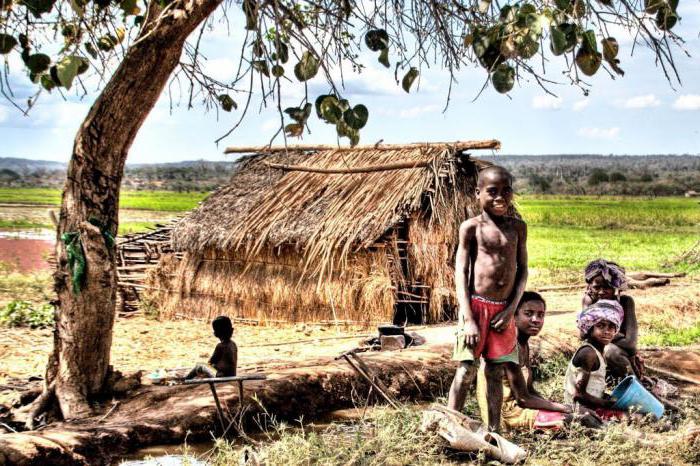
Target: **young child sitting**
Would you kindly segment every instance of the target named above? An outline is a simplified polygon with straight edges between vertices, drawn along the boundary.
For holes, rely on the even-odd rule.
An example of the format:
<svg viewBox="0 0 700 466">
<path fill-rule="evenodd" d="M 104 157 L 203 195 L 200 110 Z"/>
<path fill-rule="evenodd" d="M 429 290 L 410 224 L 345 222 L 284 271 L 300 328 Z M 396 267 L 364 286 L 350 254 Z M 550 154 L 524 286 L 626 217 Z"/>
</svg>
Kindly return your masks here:
<svg viewBox="0 0 700 466">
<path fill-rule="evenodd" d="M 611 344 L 607 346 L 604 354 L 608 370 L 608 374 L 616 380 L 634 374 L 639 380 L 643 377 L 641 361 L 637 354 L 637 348 L 638 328 L 633 297 L 619 293 L 627 288 L 627 281 L 624 268 L 615 263 L 600 258 L 588 264 L 584 273 L 587 287 L 582 304 L 584 308 L 600 300 L 614 300 L 619 302 L 624 312 L 622 323 L 618 332 L 614 337 Z"/>
<path fill-rule="evenodd" d="M 619 329 L 623 319 L 623 310 L 621 304 L 614 300 L 599 300 L 582 310 L 577 319 L 577 324 L 581 338 L 584 342 L 575 353 L 567 368 L 565 379 L 565 390 L 564 397 L 567 404 L 574 405 L 579 403 L 585 407 L 592 409 L 602 420 L 619 419 L 624 415 L 624 411 L 611 409 L 616 402 L 605 395 L 606 383 L 606 361 L 603 356 L 606 346 L 610 344 Z"/>
<path fill-rule="evenodd" d="M 488 398 L 488 428 L 493 431 L 499 431 L 503 391 L 502 378 L 504 365 L 509 373 L 520 372 L 514 320 L 515 309 L 524 291 L 527 279 L 526 224 L 521 220 L 509 215 L 513 195 L 511 175 L 502 167 L 492 166 L 480 171 L 475 194 L 482 210 L 481 214 L 462 223 L 459 230 L 459 241 L 456 257 L 455 271 L 456 293 L 459 308 L 457 338 L 453 359 L 460 362 L 448 395 L 448 407 L 456 411 L 463 409 L 467 391 L 476 374 L 475 362 L 484 355 Z"/>
<path fill-rule="evenodd" d="M 212 321 L 212 325 L 214 332 L 214 336 L 220 340 L 216 347 L 209 361 L 209 363 L 216 371 L 205 365 L 201 364 L 197 364 L 189 373 L 185 379 L 191 379 L 197 377 L 205 377 L 209 378 L 218 377 L 228 377 L 236 375 L 237 363 L 237 347 L 232 339 L 233 331 L 233 327 L 230 319 L 225 316 L 219 316 Z"/>
<path fill-rule="evenodd" d="M 547 400 L 534 389 L 531 369 L 529 339 L 539 334 L 543 327 L 546 310 L 545 300 L 537 292 L 525 291 L 519 303 L 514 318 L 517 331 L 517 336 L 520 372 L 514 372 L 503 384 L 502 425 L 508 429 L 532 429 L 559 428 L 573 419 L 571 408 L 565 405 Z M 477 397 L 483 420 L 488 423 L 487 395 L 485 372 L 480 368 L 477 379 Z"/>
</svg>

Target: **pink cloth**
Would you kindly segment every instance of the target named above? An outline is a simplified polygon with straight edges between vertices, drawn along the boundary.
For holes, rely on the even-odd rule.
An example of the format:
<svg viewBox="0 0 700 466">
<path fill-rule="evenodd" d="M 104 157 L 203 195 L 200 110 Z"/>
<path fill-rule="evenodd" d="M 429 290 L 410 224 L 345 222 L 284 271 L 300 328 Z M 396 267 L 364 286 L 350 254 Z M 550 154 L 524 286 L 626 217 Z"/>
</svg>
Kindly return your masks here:
<svg viewBox="0 0 700 466">
<path fill-rule="evenodd" d="M 612 300 L 599 300 L 594 303 L 586 307 L 577 317 L 577 326 L 582 334 L 585 335 L 594 326 L 599 322 L 603 320 L 607 320 L 611 322 L 619 329 L 623 320 L 624 314 L 624 310 L 618 301 Z"/>
</svg>

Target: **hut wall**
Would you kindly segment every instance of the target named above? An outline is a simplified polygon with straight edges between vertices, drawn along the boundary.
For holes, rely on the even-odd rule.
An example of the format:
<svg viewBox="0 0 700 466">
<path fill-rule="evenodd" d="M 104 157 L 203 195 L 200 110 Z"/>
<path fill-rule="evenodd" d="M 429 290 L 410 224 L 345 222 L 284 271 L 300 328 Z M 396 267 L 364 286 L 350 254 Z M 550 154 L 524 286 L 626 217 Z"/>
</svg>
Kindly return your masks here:
<svg viewBox="0 0 700 466">
<path fill-rule="evenodd" d="M 164 259 L 162 267 L 150 277 L 149 300 L 158 306 L 162 318 L 201 318 L 210 319 L 218 315 L 264 321 L 345 321 L 368 324 L 392 319 L 394 307 L 395 289 L 392 283 L 392 262 L 388 260 L 386 247 L 371 251 L 354 254 L 339 268 L 342 272 L 320 282 L 315 276 L 304 276 L 303 260 L 300 254 L 291 250 L 260 255 L 244 260 L 234 254 L 209 249 L 202 255 L 186 254 L 182 260 Z"/>
</svg>

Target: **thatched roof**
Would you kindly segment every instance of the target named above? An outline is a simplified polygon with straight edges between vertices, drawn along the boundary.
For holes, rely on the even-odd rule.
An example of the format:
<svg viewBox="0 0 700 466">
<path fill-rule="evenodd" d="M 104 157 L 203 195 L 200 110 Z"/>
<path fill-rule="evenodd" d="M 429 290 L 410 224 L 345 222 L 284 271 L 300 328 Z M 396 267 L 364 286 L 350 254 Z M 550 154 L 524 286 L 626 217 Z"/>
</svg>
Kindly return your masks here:
<svg viewBox="0 0 700 466">
<path fill-rule="evenodd" d="M 369 247 L 390 228 L 423 205 L 425 192 L 437 193 L 438 175 L 447 160 L 469 156 L 461 155 L 463 150 L 477 148 L 499 148 L 498 141 L 398 145 L 314 150 L 313 146 L 280 148 L 242 158 L 228 185 L 216 190 L 199 206 L 177 224 L 172 233 L 174 249 L 200 253 L 206 249 L 239 250 L 252 255 L 267 247 L 290 243 L 306 249 L 307 257 L 313 256 L 327 263 L 336 252 L 343 257 L 353 248 Z M 359 167 L 363 173 L 313 173 L 306 169 L 315 169 L 335 172 Z"/>
</svg>

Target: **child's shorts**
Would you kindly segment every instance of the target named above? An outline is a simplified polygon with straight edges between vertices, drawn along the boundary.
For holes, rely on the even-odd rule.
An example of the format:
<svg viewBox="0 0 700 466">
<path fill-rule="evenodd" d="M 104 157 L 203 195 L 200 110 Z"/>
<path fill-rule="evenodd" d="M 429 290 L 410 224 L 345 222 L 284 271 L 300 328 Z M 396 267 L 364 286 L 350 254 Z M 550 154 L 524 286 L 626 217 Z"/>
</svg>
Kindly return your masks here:
<svg viewBox="0 0 700 466">
<path fill-rule="evenodd" d="M 465 344 L 463 328 L 458 329 L 456 336 L 456 342 L 452 359 L 456 361 L 475 361 L 482 356 L 489 362 L 501 363 L 508 362 L 519 363 L 517 347 L 516 330 L 514 318 L 511 318 L 505 329 L 500 332 L 493 330 L 490 325 L 491 319 L 498 313 L 505 309 L 507 301 L 495 301 L 476 295 L 472 295 L 470 303 L 473 317 L 479 330 L 479 341 L 474 349 Z"/>
</svg>

